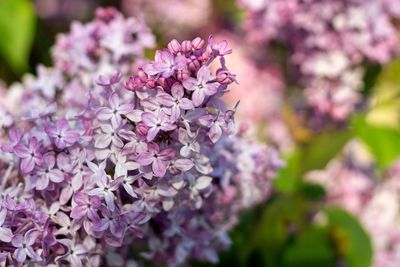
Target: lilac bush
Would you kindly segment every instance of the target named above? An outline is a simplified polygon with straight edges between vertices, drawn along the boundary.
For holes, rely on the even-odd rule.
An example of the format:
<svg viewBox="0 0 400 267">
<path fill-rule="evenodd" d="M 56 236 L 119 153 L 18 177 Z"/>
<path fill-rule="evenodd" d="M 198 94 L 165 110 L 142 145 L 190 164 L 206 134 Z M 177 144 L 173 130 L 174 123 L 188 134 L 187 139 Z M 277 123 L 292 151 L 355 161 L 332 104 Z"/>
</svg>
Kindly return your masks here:
<svg viewBox="0 0 400 267">
<path fill-rule="evenodd" d="M 221 99 L 236 78 L 226 67 L 224 56 L 231 54 L 226 41 L 217 41 L 212 37 L 206 42 L 200 38 L 179 42 L 173 39 L 166 49 L 156 51 L 154 61 L 146 62 L 143 58 L 144 49 L 152 44 L 152 36 L 144 24 L 134 19 L 125 19 L 113 9 L 99 9 L 93 22 L 86 24 L 74 23 L 70 33 L 59 36 L 53 51 L 54 68 L 38 67 L 38 77 L 26 76 L 22 84 L 14 84 L 4 98 L 6 102 L 16 103 L 5 110 L 11 119 L 1 125 L 0 189 L 0 260 L 4 265 L 87 266 L 122 266 L 140 264 L 144 260 L 165 263 L 169 266 L 179 266 L 192 259 L 214 262 L 218 260 L 217 252 L 230 244 L 227 233 L 235 224 L 241 211 L 264 200 L 270 195 L 272 178 L 283 164 L 275 150 L 254 142 L 241 129 L 237 134 L 234 119 L 238 105 L 227 107 Z"/>
<path fill-rule="evenodd" d="M 270 44 L 275 41 L 282 44 L 287 48 L 290 63 L 295 69 L 290 75 L 294 75 L 300 86 L 304 88 L 304 94 L 310 106 L 320 115 L 329 115 L 332 119 L 340 121 L 346 119 L 352 112 L 361 99 L 359 91 L 362 87 L 365 63 L 384 64 L 391 60 L 398 51 L 398 28 L 395 21 L 399 19 L 400 12 L 398 10 L 399 0 L 354 0 L 348 1 L 336 0 L 332 1 L 326 0 L 305 1 L 297 0 L 266 0 L 262 1 L 246 0 L 237 1 L 246 11 L 245 30 L 250 41 L 260 44 Z"/>
</svg>

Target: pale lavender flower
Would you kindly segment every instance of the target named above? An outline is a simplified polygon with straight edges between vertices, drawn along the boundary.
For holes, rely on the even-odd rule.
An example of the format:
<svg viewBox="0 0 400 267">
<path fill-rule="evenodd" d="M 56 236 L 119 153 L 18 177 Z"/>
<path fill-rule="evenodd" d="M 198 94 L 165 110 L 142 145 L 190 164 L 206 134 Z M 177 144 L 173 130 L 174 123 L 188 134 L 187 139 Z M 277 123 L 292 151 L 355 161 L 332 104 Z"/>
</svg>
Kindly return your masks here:
<svg viewBox="0 0 400 267">
<path fill-rule="evenodd" d="M 14 147 L 14 151 L 17 156 L 22 159 L 20 167 L 21 167 L 21 171 L 24 173 L 29 173 L 36 167 L 34 166 L 39 166 L 43 164 L 43 157 L 41 153 L 40 152 L 40 144 L 37 138 L 36 137 L 32 137 L 29 141 L 28 146 L 26 146 L 22 144 L 20 144 Z"/>
<path fill-rule="evenodd" d="M 142 121 L 145 125 L 149 127 L 147 134 L 147 141 L 149 142 L 153 140 L 157 135 L 160 131 L 170 131 L 176 129 L 176 125 L 172 122 L 170 117 L 162 111 L 160 111 L 155 114 L 150 112 L 144 112 L 142 115 Z"/>
<path fill-rule="evenodd" d="M 193 104 L 189 99 L 184 97 L 184 90 L 181 84 L 177 82 L 172 86 L 171 91 L 171 95 L 166 93 L 161 93 L 157 95 L 157 101 L 161 104 L 171 108 L 171 115 L 170 119 L 174 122 L 180 117 L 181 113 L 181 109 L 184 110 L 189 110 L 194 109 L 194 105 Z"/>
<path fill-rule="evenodd" d="M 96 196 L 103 197 L 105 200 L 108 208 L 113 212 L 115 208 L 115 204 L 114 200 L 115 196 L 113 192 L 117 190 L 122 182 L 123 181 L 123 177 L 116 178 L 115 180 L 111 180 L 109 176 L 104 173 L 103 173 L 95 177 L 95 182 L 97 186 L 97 187 L 88 191 L 88 195 L 92 196 Z"/>
<path fill-rule="evenodd" d="M 16 249 L 13 254 L 13 256 L 18 262 L 23 263 L 26 259 L 27 256 L 36 262 L 42 260 L 42 258 L 36 252 L 32 246 L 33 246 L 37 239 L 39 235 L 39 232 L 34 230 L 30 230 L 23 235 L 17 234 L 19 235 L 15 235 L 11 242 L 12 246 L 14 246 Z"/>
<path fill-rule="evenodd" d="M 167 149 L 160 151 L 160 149 L 158 145 L 154 143 L 150 143 L 148 146 L 148 151 L 140 154 L 139 155 L 137 159 L 138 163 L 144 166 L 150 165 L 151 164 L 154 175 L 158 177 L 163 177 L 166 173 L 169 161 L 175 156 L 175 151 L 171 149 Z"/>
<path fill-rule="evenodd" d="M 189 78 L 183 81 L 183 86 L 188 90 L 193 92 L 192 99 L 193 103 L 196 107 L 202 105 L 206 96 L 211 96 L 217 93 L 218 86 L 219 85 L 215 82 L 210 70 L 208 66 L 202 66 L 197 73 L 197 79 L 193 78 Z"/>
<path fill-rule="evenodd" d="M 47 134 L 52 140 L 57 147 L 57 148 L 62 149 L 66 147 L 72 146 L 75 142 L 79 141 L 80 137 L 80 133 L 78 131 L 70 129 L 70 127 L 67 120 L 65 119 L 59 119 L 55 124 L 51 125 L 46 125 L 44 129 Z"/>
</svg>

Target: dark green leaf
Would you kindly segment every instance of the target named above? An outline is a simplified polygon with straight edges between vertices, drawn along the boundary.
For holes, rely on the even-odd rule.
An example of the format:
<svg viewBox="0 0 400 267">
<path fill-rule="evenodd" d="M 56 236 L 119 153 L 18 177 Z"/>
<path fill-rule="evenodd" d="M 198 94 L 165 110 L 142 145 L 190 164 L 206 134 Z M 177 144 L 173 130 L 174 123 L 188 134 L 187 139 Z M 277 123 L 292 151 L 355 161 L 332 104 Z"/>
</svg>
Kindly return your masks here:
<svg viewBox="0 0 400 267">
<path fill-rule="evenodd" d="M 369 267 L 371 263 L 373 254 L 371 242 L 368 235 L 357 220 L 354 217 L 344 210 L 334 207 L 330 207 L 325 209 L 326 214 L 328 218 L 333 237 L 338 249 L 338 251 L 343 258 L 347 261 L 349 267 Z"/>
</svg>

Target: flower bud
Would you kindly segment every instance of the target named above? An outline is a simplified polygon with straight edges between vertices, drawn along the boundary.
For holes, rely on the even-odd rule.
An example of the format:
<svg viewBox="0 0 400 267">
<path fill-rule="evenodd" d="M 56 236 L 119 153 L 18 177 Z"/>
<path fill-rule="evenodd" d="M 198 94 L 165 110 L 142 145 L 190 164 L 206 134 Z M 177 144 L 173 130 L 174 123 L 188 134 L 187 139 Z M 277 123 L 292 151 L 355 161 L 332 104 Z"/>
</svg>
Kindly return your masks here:
<svg viewBox="0 0 400 267">
<path fill-rule="evenodd" d="M 181 50 L 181 46 L 179 42 L 175 39 L 173 39 L 173 40 L 169 42 L 168 47 L 169 50 L 172 54 L 176 54 L 180 52 Z"/>
<path fill-rule="evenodd" d="M 202 48 L 204 44 L 204 40 L 199 37 L 196 37 L 196 38 L 192 40 L 191 45 L 192 43 L 193 48 L 197 50 Z"/>
<path fill-rule="evenodd" d="M 217 71 L 217 75 L 216 78 L 217 82 L 218 82 L 225 85 L 227 84 L 231 84 L 232 82 L 236 81 L 236 79 L 235 75 L 231 74 L 228 70 L 221 69 Z"/>
<path fill-rule="evenodd" d="M 187 40 L 186 40 L 182 42 L 182 52 L 187 53 L 191 52 L 192 50 L 192 45 L 191 41 Z"/>
</svg>

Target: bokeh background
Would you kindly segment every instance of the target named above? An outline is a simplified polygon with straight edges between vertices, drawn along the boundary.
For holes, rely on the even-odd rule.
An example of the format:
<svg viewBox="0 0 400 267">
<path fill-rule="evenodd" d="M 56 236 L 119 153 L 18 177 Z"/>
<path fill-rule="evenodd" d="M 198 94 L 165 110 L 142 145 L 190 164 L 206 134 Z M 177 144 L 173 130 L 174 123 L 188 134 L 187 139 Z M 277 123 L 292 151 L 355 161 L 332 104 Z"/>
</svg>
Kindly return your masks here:
<svg viewBox="0 0 400 267">
<path fill-rule="evenodd" d="M 211 33 L 219 39 L 226 39 L 234 52 L 227 59 L 228 68 L 237 75 L 237 83 L 225 99 L 232 105 L 240 100 L 237 122 L 260 140 L 277 148 L 287 163 L 274 181 L 274 191 L 268 201 L 242 215 L 240 223 L 230 234 L 233 241 L 231 248 L 220 255 L 220 261 L 214 265 L 194 262 L 192 266 L 242 266 L 323 267 L 327 266 L 374 267 L 400 266 L 400 164 L 397 160 L 400 156 L 400 62 L 397 58 L 399 50 L 398 38 L 399 32 L 400 2 L 379 0 L 284 1 L 184 0 L 122 0 L 118 1 L 74 0 L 0 0 L 0 78 L 4 88 L 22 79 L 25 73 L 35 73 L 37 64 L 51 65 L 50 50 L 58 33 L 69 31 L 71 22 L 75 20 L 85 22 L 93 19 L 95 7 L 114 6 L 124 14 L 143 18 L 155 34 L 158 47 L 163 47 L 172 39 L 184 40 L 200 36 L 206 39 Z M 146 56 L 153 57 L 155 49 L 149 49 Z"/>
</svg>

